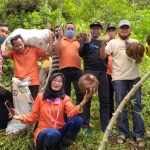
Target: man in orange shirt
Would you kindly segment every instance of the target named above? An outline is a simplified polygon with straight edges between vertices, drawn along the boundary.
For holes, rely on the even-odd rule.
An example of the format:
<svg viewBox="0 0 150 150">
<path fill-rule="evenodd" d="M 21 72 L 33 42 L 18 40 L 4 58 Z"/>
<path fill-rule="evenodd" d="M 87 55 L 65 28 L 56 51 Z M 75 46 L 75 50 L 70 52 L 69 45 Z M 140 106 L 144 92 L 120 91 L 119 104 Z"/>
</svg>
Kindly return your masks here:
<svg viewBox="0 0 150 150">
<path fill-rule="evenodd" d="M 39 79 L 39 73 L 37 61 L 40 57 L 50 56 L 52 51 L 52 45 L 53 35 L 50 36 L 49 46 L 47 51 L 42 50 L 35 47 L 27 46 L 25 46 L 25 44 L 21 35 L 17 35 L 11 39 L 11 43 L 14 49 L 7 52 L 4 47 L 2 50 L 2 55 L 4 58 L 11 59 L 14 61 L 14 77 L 19 78 L 17 79 L 22 80 L 28 77 L 30 78 L 30 83 L 29 88 L 31 92 L 33 99 L 35 99 L 38 93 Z"/>
<path fill-rule="evenodd" d="M 68 23 L 66 24 L 65 35 L 66 33 L 65 37 L 63 37 L 63 33 L 64 32 L 60 31 L 58 40 L 57 41 L 54 47 L 54 54 L 60 56 L 59 61 L 59 72 L 61 72 L 64 76 L 66 80 L 65 81 L 65 93 L 69 96 L 70 96 L 71 88 L 71 82 L 73 82 L 74 87 L 76 94 L 76 104 L 78 104 L 82 101 L 83 97 L 83 93 L 80 90 L 78 86 L 78 81 L 82 74 L 81 66 L 80 57 L 78 53 L 79 47 L 80 46 L 78 41 L 74 38 L 75 30 L 75 25 L 72 23 Z"/>
</svg>

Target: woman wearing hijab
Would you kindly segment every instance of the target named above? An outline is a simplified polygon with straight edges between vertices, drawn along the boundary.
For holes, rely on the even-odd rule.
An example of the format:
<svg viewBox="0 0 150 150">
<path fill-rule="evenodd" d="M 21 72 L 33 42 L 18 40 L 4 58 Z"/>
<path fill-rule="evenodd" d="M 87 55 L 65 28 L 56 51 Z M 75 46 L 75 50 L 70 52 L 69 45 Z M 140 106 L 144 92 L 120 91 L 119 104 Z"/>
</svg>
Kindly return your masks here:
<svg viewBox="0 0 150 150">
<path fill-rule="evenodd" d="M 35 122 L 39 120 L 38 126 L 34 134 L 34 142 L 38 150 L 42 150 L 44 146 L 45 150 L 51 150 L 55 148 L 59 150 L 68 150 L 68 146 L 72 145 L 72 144 L 75 140 L 80 129 L 82 125 L 82 120 L 80 116 L 77 115 L 81 113 L 82 113 L 84 105 L 86 104 L 88 100 L 96 91 L 96 89 L 91 89 L 90 93 L 86 93 L 83 100 L 80 104 L 75 107 L 72 103 L 70 97 L 65 94 L 64 89 L 64 76 L 60 73 L 56 73 L 51 76 L 51 77 L 48 82 L 48 84 L 44 93 L 41 93 L 37 95 L 35 102 L 31 111 L 29 115 L 23 115 L 18 112 L 15 109 L 15 114 L 12 119 L 20 120 L 22 123 L 26 124 L 30 124 Z M 66 124 L 64 120 L 64 116 L 65 112 L 69 118 L 70 118 Z"/>
</svg>

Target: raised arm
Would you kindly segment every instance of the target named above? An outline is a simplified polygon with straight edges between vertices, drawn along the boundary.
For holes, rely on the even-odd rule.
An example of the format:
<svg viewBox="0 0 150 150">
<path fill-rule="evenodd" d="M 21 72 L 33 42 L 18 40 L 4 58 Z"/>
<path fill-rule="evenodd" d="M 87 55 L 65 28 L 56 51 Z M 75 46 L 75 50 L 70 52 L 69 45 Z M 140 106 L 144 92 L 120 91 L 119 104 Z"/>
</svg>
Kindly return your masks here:
<svg viewBox="0 0 150 150">
<path fill-rule="evenodd" d="M 2 57 L 6 58 L 6 60 L 9 56 L 8 57 L 8 52 L 6 50 L 6 40 L 1 47 L 2 53 Z"/>
<path fill-rule="evenodd" d="M 49 42 L 48 50 L 46 52 L 46 56 L 51 56 L 53 48 L 53 41 L 54 33 L 51 33 L 50 37 Z"/>
<path fill-rule="evenodd" d="M 80 57 L 84 57 L 84 55 L 85 55 L 87 51 L 88 45 L 90 43 L 91 39 L 91 33 L 90 30 L 86 38 L 83 38 L 81 42 L 80 41 L 80 45 L 79 52 L 78 52 Z"/>
<path fill-rule="evenodd" d="M 100 49 L 100 58 L 103 60 L 108 56 L 105 51 L 105 48 L 107 44 L 110 39 L 111 38 L 107 35 L 106 35 L 102 43 L 102 45 Z"/>
<path fill-rule="evenodd" d="M 61 27 L 60 29 L 59 36 L 57 41 L 54 46 L 54 54 L 56 55 L 60 55 L 61 45 L 61 41 L 63 37 L 63 32 Z"/>
</svg>

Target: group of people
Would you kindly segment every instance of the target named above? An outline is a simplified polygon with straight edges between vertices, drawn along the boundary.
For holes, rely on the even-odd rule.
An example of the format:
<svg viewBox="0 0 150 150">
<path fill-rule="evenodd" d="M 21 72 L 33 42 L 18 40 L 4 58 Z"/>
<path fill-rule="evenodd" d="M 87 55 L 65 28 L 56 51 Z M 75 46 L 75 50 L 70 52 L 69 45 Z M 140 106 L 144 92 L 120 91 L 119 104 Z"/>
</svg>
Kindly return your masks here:
<svg viewBox="0 0 150 150">
<path fill-rule="evenodd" d="M 128 57 L 125 52 L 127 43 L 138 42 L 137 40 L 130 38 L 131 32 L 131 23 L 127 20 L 121 20 L 118 26 L 118 30 L 113 24 L 109 24 L 106 28 L 106 37 L 101 41 L 100 36 L 105 26 L 99 22 L 92 23 L 89 27 L 89 33 L 82 36 L 78 36 L 78 39 L 75 38 L 75 25 L 72 23 L 67 23 L 64 32 L 61 26 L 56 26 L 54 29 L 54 33 L 50 36 L 48 50 L 44 51 L 34 47 L 29 46 L 25 46 L 23 39 L 19 34 L 11 39 L 11 43 L 13 47 L 13 50 L 5 51 L 5 44 L 1 47 L 2 51 L 2 57 L 14 60 L 14 76 L 21 80 L 27 77 L 30 77 L 30 83 L 29 88 L 35 101 L 30 114 L 28 115 L 21 114 L 15 110 L 15 115 L 11 118 L 19 120 L 23 123 L 28 124 L 39 121 L 38 126 L 34 134 L 34 142 L 38 150 L 44 148 L 47 150 L 54 149 L 63 150 L 67 150 L 70 145 L 74 142 L 80 129 L 81 128 L 85 130 L 87 134 L 92 134 L 90 127 L 90 110 L 92 98 L 92 95 L 98 92 L 98 96 L 100 105 L 100 119 L 102 132 L 105 132 L 106 129 L 114 111 L 114 92 L 117 107 L 132 88 L 140 79 L 140 75 L 138 67 L 138 63 L 143 59 L 138 56 Z M 135 101 L 133 108 L 133 133 L 132 135 L 135 139 L 138 146 L 141 147 L 145 147 L 144 134 L 144 123 L 140 114 L 142 110 L 141 101 L 141 89 L 140 87 L 132 97 Z M 38 94 L 39 76 L 37 62 L 38 58 L 44 58 L 47 56 L 52 56 L 52 72 L 45 90 L 43 93 Z M 119 136 L 117 138 L 117 144 L 123 144 L 130 135 L 126 106 L 118 117 Z M 98 89 L 91 88 L 89 94 L 87 91 L 83 95 L 78 86 L 78 79 L 84 74 L 92 74 L 96 76 L 100 83 Z M 74 107 L 70 98 L 71 94 L 71 84 L 73 83 L 76 96 L 76 107 Z M 0 86 L 0 92 L 0 96 L 4 95 L 1 91 L 4 90 L 10 95 L 10 100 L 12 103 L 12 98 L 11 93 Z M 84 67 L 84 73 L 81 68 L 81 58 L 82 56 Z M 4 108 L 5 96 L 4 99 L 0 104 L 0 108 Z M 5 40 L 8 34 L 4 36 L 0 34 L 0 38 Z M 7 32 L 9 27 L 0 25 L 0 31 L 1 33 L 1 28 L 7 28 Z M 5 128 L 6 126 L 2 126 L 0 121 L 0 128 Z M 115 39 L 117 32 L 119 37 L 119 38 Z M 56 40 L 54 43 L 53 40 L 55 34 Z M 68 119 L 64 120 L 66 114 Z M 9 113 L 6 111 L 5 115 Z"/>
</svg>

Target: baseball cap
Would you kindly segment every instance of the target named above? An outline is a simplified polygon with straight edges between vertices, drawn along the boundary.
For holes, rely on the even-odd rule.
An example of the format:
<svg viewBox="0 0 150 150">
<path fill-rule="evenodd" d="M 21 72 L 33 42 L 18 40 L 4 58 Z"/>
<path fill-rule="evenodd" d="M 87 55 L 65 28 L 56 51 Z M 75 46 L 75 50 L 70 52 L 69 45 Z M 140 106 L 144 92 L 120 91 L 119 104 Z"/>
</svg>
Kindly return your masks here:
<svg viewBox="0 0 150 150">
<path fill-rule="evenodd" d="M 127 20 L 122 20 L 120 21 L 118 27 L 119 25 L 119 28 L 124 25 L 126 25 L 130 27 L 131 27 L 131 25 L 129 21 Z"/>
<path fill-rule="evenodd" d="M 115 25 L 111 24 L 109 24 L 106 29 L 106 33 L 108 29 L 112 28 L 116 29 Z"/>
<path fill-rule="evenodd" d="M 97 26 L 101 28 L 102 30 L 103 28 L 100 22 L 95 22 L 91 24 L 90 23 L 90 28 L 95 27 L 93 26 Z"/>
</svg>

